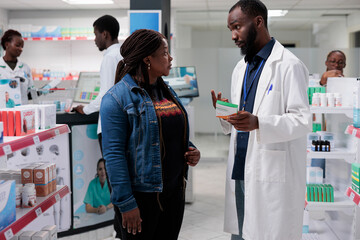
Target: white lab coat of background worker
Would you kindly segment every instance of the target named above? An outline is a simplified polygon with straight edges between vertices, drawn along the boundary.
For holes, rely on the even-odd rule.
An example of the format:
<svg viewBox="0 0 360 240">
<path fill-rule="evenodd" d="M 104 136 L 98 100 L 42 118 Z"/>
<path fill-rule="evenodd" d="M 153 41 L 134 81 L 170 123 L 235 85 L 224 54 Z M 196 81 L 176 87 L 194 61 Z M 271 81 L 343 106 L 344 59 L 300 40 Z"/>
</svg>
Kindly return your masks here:
<svg viewBox="0 0 360 240">
<path fill-rule="evenodd" d="M 278 42 L 276 42 L 270 55 L 265 64 L 258 83 L 254 105 L 253 114 L 257 116 L 259 128 L 250 132 L 245 165 L 245 211 L 243 229 L 243 238 L 247 240 L 300 240 L 305 199 L 306 177 L 306 134 L 311 131 L 311 117 L 307 95 L 308 81 L 308 71 L 304 64 Z M 231 179 L 236 148 L 236 140 L 237 130 L 227 121 L 221 120 L 221 124 L 225 134 L 231 134 L 226 183 L 225 212 L 224 231 L 238 235 L 238 228 L 235 201 L 235 181 Z M 243 58 L 236 66 L 232 74 L 231 93 L 231 103 L 239 103 L 241 95 L 246 64 Z"/>
<path fill-rule="evenodd" d="M 83 111 L 86 115 L 96 112 L 100 111 L 100 107 L 102 98 L 109 89 L 114 85 L 115 79 L 116 70 L 118 63 L 122 58 L 120 54 L 120 44 L 118 43 L 112 45 L 105 50 L 104 56 L 101 64 L 100 71 L 100 91 L 97 97 L 87 105 L 84 106 Z M 98 127 L 97 134 L 101 133 L 101 121 L 99 116 Z"/>
</svg>

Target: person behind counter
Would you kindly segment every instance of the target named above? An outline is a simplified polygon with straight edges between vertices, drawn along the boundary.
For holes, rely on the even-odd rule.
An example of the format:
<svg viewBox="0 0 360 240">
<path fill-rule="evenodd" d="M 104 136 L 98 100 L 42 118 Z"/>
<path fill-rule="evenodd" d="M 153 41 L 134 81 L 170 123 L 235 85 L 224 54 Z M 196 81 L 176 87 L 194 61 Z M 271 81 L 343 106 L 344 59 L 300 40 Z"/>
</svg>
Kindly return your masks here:
<svg viewBox="0 0 360 240">
<path fill-rule="evenodd" d="M 105 51 L 103 59 L 101 64 L 100 71 L 100 91 L 96 99 L 91 102 L 87 106 L 79 105 L 73 109 L 73 110 L 82 114 L 88 115 L 92 113 L 100 111 L 100 106 L 103 95 L 114 85 L 116 68 L 118 63 L 122 58 L 120 54 L 120 45 L 118 41 L 118 37 L 120 26 L 117 20 L 112 16 L 108 15 L 104 15 L 96 20 L 93 24 L 95 37 L 95 43 L 99 50 L 100 51 Z M 101 119 L 99 115 L 98 127 L 97 132 L 99 138 L 100 148 L 102 152 L 101 137 Z"/>
<path fill-rule="evenodd" d="M 196 166 L 200 158 L 200 153 L 189 140 L 189 130 L 188 117 L 185 109 L 174 91 L 163 81 L 162 76 L 168 76 L 170 71 L 172 58 L 169 53 L 168 44 L 165 37 L 157 31 L 145 29 L 140 29 L 131 34 L 124 42 L 121 48 L 121 55 L 125 58 L 118 63 L 116 75 L 116 83 L 103 97 L 100 110 L 102 118 L 103 150 L 104 156 L 112 189 L 112 202 L 115 206 L 115 213 L 120 214 L 121 234 L 116 238 L 143 240 L 172 240 L 177 239 L 183 219 L 185 200 L 185 178 L 187 177 L 188 165 Z"/>
<path fill-rule="evenodd" d="M 94 213 L 101 214 L 105 213 L 109 209 L 114 207 L 110 200 L 110 193 L 107 181 L 105 166 L 105 161 L 102 157 L 97 164 L 97 173 L 95 178 L 90 182 L 84 199 L 85 207 L 87 213 Z"/>
<path fill-rule="evenodd" d="M 0 59 L 0 79 L 19 79 L 20 84 L 21 100 L 21 104 L 27 104 L 29 99 L 31 99 L 30 90 L 34 84 L 32 78 L 31 71 L 30 67 L 26 64 L 18 60 L 23 50 L 24 45 L 24 41 L 21 34 L 17 31 L 12 29 L 8 29 L 4 34 L 1 39 L 1 45 L 5 51 L 5 55 Z"/>
<path fill-rule="evenodd" d="M 320 80 L 320 85 L 325 86 L 326 86 L 327 82 L 327 78 L 332 77 L 344 77 L 343 72 L 344 67 L 345 69 L 346 63 L 346 57 L 344 53 L 342 51 L 338 50 L 332 50 L 327 56 L 326 62 L 325 63 L 326 67 L 326 71 L 322 76 Z"/>
</svg>

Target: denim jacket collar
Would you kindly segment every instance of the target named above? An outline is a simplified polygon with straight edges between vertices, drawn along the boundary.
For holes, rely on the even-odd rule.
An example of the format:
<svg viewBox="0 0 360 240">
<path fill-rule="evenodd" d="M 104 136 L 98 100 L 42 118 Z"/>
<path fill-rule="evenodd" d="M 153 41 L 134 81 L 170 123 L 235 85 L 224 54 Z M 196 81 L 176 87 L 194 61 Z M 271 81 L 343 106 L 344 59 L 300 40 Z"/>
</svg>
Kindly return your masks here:
<svg viewBox="0 0 360 240">
<path fill-rule="evenodd" d="M 132 91 L 134 90 L 132 89 L 141 89 L 140 85 L 139 87 L 138 85 L 135 81 L 131 76 L 130 74 L 127 74 L 123 77 L 122 82 L 123 80 L 125 84 L 131 92 Z"/>
</svg>

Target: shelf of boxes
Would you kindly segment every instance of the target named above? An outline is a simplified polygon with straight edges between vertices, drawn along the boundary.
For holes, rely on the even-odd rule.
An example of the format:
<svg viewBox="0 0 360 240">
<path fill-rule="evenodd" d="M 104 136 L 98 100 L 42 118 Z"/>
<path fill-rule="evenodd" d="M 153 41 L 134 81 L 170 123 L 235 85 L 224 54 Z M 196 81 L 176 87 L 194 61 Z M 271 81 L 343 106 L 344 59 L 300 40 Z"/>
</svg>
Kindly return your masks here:
<svg viewBox="0 0 360 240">
<path fill-rule="evenodd" d="M 94 40 L 95 38 L 95 36 L 76 36 L 78 37 L 71 36 L 73 37 L 68 36 L 66 37 L 23 37 L 24 41 L 83 41 Z M 121 36 L 117 39 L 121 41 L 122 41 L 126 39 L 128 37 L 126 36 Z"/>
<path fill-rule="evenodd" d="M 312 151 L 309 149 L 307 149 L 307 158 L 316 158 L 335 159 L 344 159 L 346 162 L 351 163 L 355 162 L 356 156 L 356 152 L 354 151 L 352 151 L 346 148 L 335 148 L 329 152 L 316 151 Z"/>
<path fill-rule="evenodd" d="M 17 137 L 4 137 L 4 142 L 0 144 L 0 157 L 10 154 L 14 152 L 32 145 L 36 145 L 44 141 L 55 137 L 62 134 L 69 133 L 70 131 L 68 125 L 64 124 L 59 124 L 55 127 L 50 129 L 43 130 L 39 130 L 36 132 L 28 135 Z"/>
<path fill-rule="evenodd" d="M 79 36 L 77 37 L 24 37 L 23 39 L 26 41 L 69 41 L 86 40 L 93 40 L 96 38 L 93 36 Z"/>
<path fill-rule="evenodd" d="M 306 209 L 310 211 L 337 211 L 355 207 L 354 206 L 354 203 L 347 198 L 343 193 L 336 191 L 334 191 L 334 202 L 319 202 L 307 201 L 307 204 Z"/>
<path fill-rule="evenodd" d="M 345 114 L 347 117 L 352 118 L 353 116 L 353 107 L 310 107 L 311 114 L 312 113 L 316 113 L 333 114 Z"/>
<path fill-rule="evenodd" d="M 17 233 L 31 222 L 38 217 L 57 202 L 59 201 L 70 192 L 68 186 L 62 186 L 58 185 L 56 191 L 52 193 L 45 197 L 37 197 L 37 205 L 32 208 L 20 208 L 16 209 L 16 221 L 11 224 L 0 232 L 0 240 L 9 240 Z"/>
<path fill-rule="evenodd" d="M 33 80 L 36 81 L 51 81 L 59 79 L 59 78 L 55 77 L 33 77 Z M 78 80 L 78 77 L 80 76 L 65 76 L 67 77 L 62 77 L 60 78 L 62 81 L 67 80 L 76 80 L 74 81 Z"/>
</svg>

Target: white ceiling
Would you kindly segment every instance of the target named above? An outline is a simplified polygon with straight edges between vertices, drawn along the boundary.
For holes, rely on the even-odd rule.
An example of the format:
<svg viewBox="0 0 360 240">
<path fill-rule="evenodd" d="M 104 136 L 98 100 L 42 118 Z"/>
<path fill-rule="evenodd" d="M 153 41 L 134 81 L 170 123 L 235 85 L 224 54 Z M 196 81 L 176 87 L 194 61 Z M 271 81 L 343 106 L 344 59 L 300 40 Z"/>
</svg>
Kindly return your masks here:
<svg viewBox="0 0 360 240">
<path fill-rule="evenodd" d="M 360 12 L 360 0 L 262 0 L 269 9 L 280 9 L 289 10 L 288 14 L 284 17 L 271 18 L 269 21 L 269 28 L 299 30 L 312 29 L 313 24 L 323 25 L 327 25 L 344 18 L 348 15 L 355 12 Z M 211 29 L 224 28 L 226 25 L 227 13 L 230 7 L 238 1 L 235 0 L 171 0 L 171 8 L 176 11 L 176 22 L 198 28 L 204 28 Z M 10 10 L 43 10 L 47 9 L 58 10 L 63 9 L 67 10 L 86 9 L 129 9 L 130 5 L 130 0 L 114 0 L 115 4 L 111 5 L 70 5 L 60 0 L 0 0 L 0 8 Z"/>
</svg>

